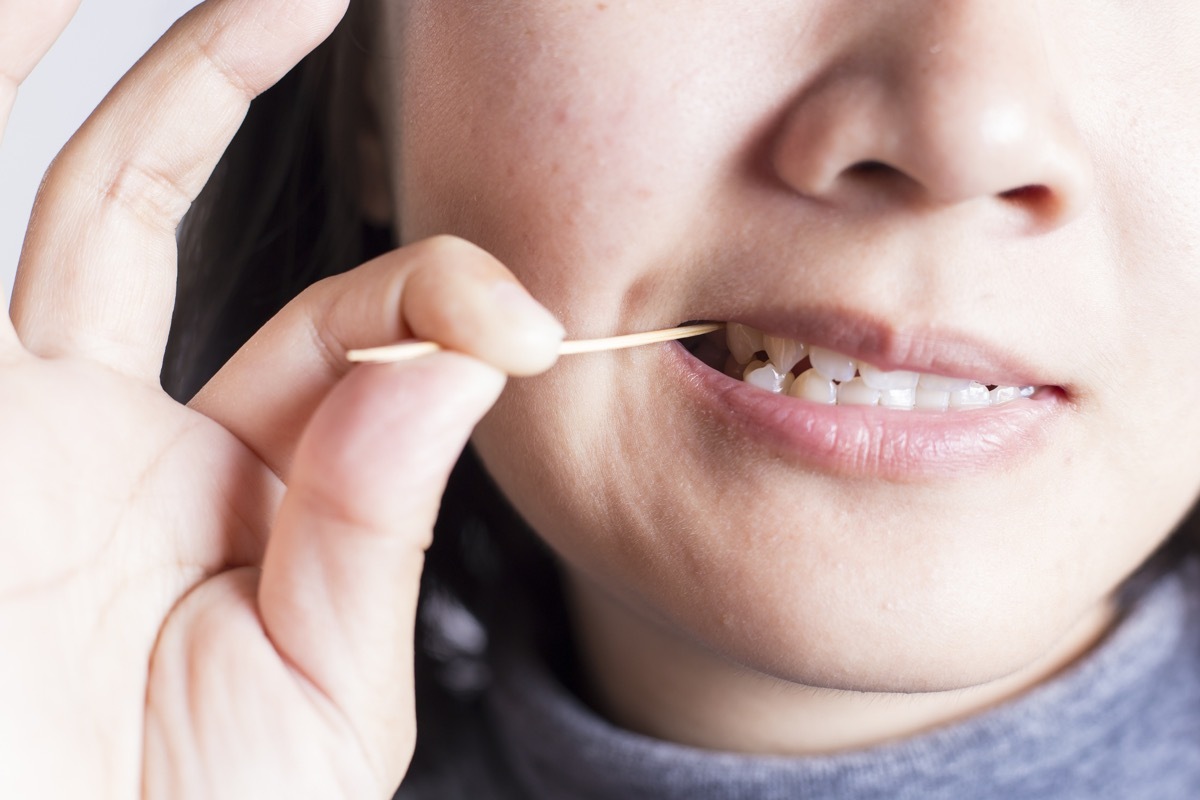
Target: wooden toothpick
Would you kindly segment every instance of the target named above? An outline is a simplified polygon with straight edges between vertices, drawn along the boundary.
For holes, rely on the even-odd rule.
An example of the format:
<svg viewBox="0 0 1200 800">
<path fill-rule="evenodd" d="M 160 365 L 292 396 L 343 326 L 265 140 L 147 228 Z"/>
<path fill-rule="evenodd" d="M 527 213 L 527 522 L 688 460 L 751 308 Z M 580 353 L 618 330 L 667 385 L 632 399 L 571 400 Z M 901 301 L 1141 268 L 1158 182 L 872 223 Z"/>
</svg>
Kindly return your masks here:
<svg viewBox="0 0 1200 800">
<path fill-rule="evenodd" d="M 621 349 L 699 336 L 719 330 L 724 327 L 723 323 L 703 323 L 660 330 L 595 339 L 569 340 L 563 342 L 559 349 L 559 355 L 569 355 Z M 408 360 L 441 351 L 442 347 L 435 342 L 423 341 L 410 341 L 386 346 L 354 350 L 347 352 L 348 361 L 359 363 L 388 363 Z"/>
</svg>

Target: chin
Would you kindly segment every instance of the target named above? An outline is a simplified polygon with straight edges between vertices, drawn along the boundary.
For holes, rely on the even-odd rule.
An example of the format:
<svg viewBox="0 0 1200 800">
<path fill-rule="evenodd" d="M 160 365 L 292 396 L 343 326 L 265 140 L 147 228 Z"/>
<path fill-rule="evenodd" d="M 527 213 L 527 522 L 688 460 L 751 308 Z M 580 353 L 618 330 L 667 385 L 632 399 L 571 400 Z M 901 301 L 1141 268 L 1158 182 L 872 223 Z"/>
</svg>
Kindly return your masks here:
<svg viewBox="0 0 1200 800">
<path fill-rule="evenodd" d="M 504 494 L 572 572 L 610 596 L 637 619 L 687 645 L 771 678 L 806 686 L 851 691 L 899 693 L 954 691 L 987 684 L 1071 658 L 1102 633 L 1110 596 L 1172 526 L 1170 505 L 1100 502 L 1113 476 L 1103 460 L 1066 462 L 1086 449 L 1067 390 L 1030 368 L 980 356 L 967 367 L 930 356 L 902 358 L 899 348 L 875 352 L 885 374 L 871 379 L 906 384 L 905 408 L 847 402 L 821 403 L 801 391 L 755 385 L 713 365 L 730 353 L 705 354 L 675 344 L 624 357 L 620 371 L 609 361 L 563 363 L 545 376 L 512 386 L 476 433 L 476 447 Z M 934 376 L 920 409 L 908 373 Z M 861 355 L 836 360 L 818 351 L 818 363 L 798 361 L 800 374 L 839 360 L 866 363 Z M 947 349 L 962 361 L 983 350 Z"/>
</svg>

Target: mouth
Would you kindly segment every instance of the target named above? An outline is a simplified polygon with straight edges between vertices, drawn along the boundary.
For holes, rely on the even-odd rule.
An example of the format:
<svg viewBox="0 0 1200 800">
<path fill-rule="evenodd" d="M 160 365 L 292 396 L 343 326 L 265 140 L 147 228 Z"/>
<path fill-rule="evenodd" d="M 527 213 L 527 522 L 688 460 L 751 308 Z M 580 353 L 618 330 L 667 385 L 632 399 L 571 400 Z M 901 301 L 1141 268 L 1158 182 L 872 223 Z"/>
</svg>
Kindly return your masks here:
<svg viewBox="0 0 1200 800">
<path fill-rule="evenodd" d="M 708 419 L 716 419 L 779 454 L 828 472 L 903 480 L 976 474 L 1025 458 L 1045 444 L 1065 398 L 1061 388 L 1029 380 L 1031 373 L 986 352 L 986 348 L 943 342 L 882 346 L 894 340 L 884 336 L 859 336 L 876 358 L 869 360 L 862 353 L 768 333 L 744 323 L 728 322 L 723 330 L 676 344 L 671 348 Z"/>
<path fill-rule="evenodd" d="M 771 335 L 747 325 L 731 322 L 722 330 L 683 342 L 684 348 L 707 366 L 762 390 L 817 404 L 885 408 L 898 411 L 967 411 L 1000 406 L 1034 395 L 1041 386 L 1006 384 L 981 376 L 966 378 L 903 369 L 885 370 L 849 355 L 789 338 Z"/>
</svg>

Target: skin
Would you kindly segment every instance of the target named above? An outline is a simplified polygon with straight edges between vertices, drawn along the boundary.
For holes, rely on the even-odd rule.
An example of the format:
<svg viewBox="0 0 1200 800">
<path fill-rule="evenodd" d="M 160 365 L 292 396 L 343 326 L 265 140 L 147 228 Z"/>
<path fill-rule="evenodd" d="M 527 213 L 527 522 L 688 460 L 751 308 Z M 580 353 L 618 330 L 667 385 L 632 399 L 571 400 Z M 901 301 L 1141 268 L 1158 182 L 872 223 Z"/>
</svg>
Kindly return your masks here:
<svg viewBox="0 0 1200 800">
<path fill-rule="evenodd" d="M 1200 272 L 1194 267 L 1200 218 L 1200 107 L 1195 48 L 1200 18 L 1185 1 L 1157 5 L 1153 13 L 1122 4 L 844 1 L 697 4 L 520 0 L 486 11 L 468 0 L 384 4 L 381 114 L 394 221 L 408 242 L 443 232 L 469 239 L 498 257 L 578 337 L 651 329 L 698 318 L 738 319 L 758 309 L 872 319 L 898 342 L 962 330 L 1021 360 L 1063 399 L 1038 448 L 959 475 L 901 479 L 815 470 L 712 420 L 671 376 L 666 347 L 568 360 L 541 377 L 513 382 L 473 438 L 492 475 L 562 561 L 596 704 L 620 723 L 667 739 L 723 749 L 789 753 L 837 750 L 904 735 L 972 712 L 1037 684 L 1086 651 L 1112 623 L 1112 594 L 1192 506 L 1200 480 L 1199 372 L 1184 368 L 1200 340 Z"/>
</svg>

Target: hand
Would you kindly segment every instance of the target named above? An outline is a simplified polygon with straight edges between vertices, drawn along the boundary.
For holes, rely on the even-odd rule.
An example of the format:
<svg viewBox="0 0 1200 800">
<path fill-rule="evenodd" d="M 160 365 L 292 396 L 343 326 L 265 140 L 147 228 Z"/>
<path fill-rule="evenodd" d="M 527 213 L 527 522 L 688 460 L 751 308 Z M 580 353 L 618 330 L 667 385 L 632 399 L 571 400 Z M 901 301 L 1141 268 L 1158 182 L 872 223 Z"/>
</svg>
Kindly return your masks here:
<svg viewBox="0 0 1200 800">
<path fill-rule="evenodd" d="M 313 286 L 278 314 L 186 408 L 170 400 L 157 385 L 175 285 L 174 231 L 251 101 L 328 34 L 343 13 L 345 0 L 209 0 L 187 16 L 127 75 L 64 150 L 47 175 L 26 237 L 9 320 L 0 320 L 0 768 L 0 796 L 18 798 L 389 797 L 405 771 L 414 744 L 412 638 L 419 575 L 446 476 L 478 418 L 491 406 L 509 374 L 532 374 L 553 364 L 561 327 L 512 299 L 522 292 L 505 269 L 484 252 L 452 238 L 420 243 Z M 6 119 L 16 88 L 75 10 L 72 1 L 0 0 L 0 77 L 0 121 Z M 407 364 L 348 369 L 343 352 L 412 335 L 436 340 L 456 350 Z"/>
</svg>

